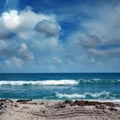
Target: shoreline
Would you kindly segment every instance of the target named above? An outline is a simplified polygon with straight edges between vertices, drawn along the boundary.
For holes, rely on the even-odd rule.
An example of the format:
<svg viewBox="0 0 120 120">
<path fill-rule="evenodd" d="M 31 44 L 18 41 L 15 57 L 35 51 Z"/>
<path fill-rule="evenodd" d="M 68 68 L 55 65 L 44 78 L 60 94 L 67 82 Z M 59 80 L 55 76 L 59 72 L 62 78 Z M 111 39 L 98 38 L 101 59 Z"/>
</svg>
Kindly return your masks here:
<svg viewBox="0 0 120 120">
<path fill-rule="evenodd" d="M 61 102 L 59 101 L 64 102 L 66 100 L 77 101 L 75 100 L 81 101 L 85 101 L 94 102 L 92 101 L 99 102 L 109 102 L 117 104 L 120 104 L 120 99 L 110 100 L 112 99 L 105 100 L 91 99 L 65 99 L 61 100 L 63 99 L 59 100 L 61 99 L 56 100 L 52 99 L 29 99 L 25 98 L 27 99 L 23 98 L 19 99 L 18 97 L 18 99 L 6 98 L 0 98 L 0 100 L 3 99 L 15 101 L 20 100 L 29 100 L 37 102 Z"/>
<path fill-rule="evenodd" d="M 71 101 L 73 100 L 53 101 L 39 101 L 29 100 L 21 99 L 23 100 L 17 99 L 19 100 L 4 99 L 0 99 L 0 120 L 41 120 L 82 120 L 119 120 L 120 118 L 120 102 L 119 104 L 111 102 L 105 102 L 91 101 L 79 100 Z"/>
</svg>

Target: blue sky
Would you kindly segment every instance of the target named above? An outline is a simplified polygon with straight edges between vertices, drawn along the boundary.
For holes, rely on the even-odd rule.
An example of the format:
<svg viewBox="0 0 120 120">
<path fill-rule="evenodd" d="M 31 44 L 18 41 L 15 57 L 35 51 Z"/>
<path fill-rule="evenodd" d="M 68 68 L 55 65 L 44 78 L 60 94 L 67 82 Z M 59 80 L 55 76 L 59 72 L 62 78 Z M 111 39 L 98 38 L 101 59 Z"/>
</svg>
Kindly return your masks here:
<svg viewBox="0 0 120 120">
<path fill-rule="evenodd" d="M 119 0 L 1 0 L 0 3 L 0 72 L 63 72 L 120 72 L 120 9 L 120 4 Z"/>
</svg>

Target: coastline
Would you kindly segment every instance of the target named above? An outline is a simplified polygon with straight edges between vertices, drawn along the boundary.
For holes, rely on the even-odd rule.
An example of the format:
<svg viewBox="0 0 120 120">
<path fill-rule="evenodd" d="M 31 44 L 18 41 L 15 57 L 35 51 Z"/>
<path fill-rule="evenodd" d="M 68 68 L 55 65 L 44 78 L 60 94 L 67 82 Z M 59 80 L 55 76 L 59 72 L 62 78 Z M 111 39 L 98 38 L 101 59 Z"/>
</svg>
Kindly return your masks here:
<svg viewBox="0 0 120 120">
<path fill-rule="evenodd" d="M 73 102 L 77 100 L 80 101 L 84 101 L 95 102 L 93 101 L 98 102 L 104 102 L 102 103 L 106 102 L 109 102 L 115 104 L 120 104 L 120 99 L 114 99 L 116 100 L 108 99 L 104 100 L 94 99 L 26 99 L 28 98 L 24 99 L 25 98 L 21 99 L 17 99 L 7 98 L 0 98 L 1 101 L 2 99 L 5 100 L 17 101 L 18 100 L 29 100 L 33 102 L 64 102 L 65 100 L 69 100 L 73 101 Z"/>
<path fill-rule="evenodd" d="M 120 118 L 120 103 L 107 102 L 91 101 L 76 100 L 72 101 L 72 100 L 59 101 L 53 100 L 55 101 L 48 101 L 43 100 L 39 101 L 35 100 L 15 100 L 5 99 L 1 99 L 0 102 L 0 120 L 41 120 L 82 120 L 119 120 Z"/>
</svg>

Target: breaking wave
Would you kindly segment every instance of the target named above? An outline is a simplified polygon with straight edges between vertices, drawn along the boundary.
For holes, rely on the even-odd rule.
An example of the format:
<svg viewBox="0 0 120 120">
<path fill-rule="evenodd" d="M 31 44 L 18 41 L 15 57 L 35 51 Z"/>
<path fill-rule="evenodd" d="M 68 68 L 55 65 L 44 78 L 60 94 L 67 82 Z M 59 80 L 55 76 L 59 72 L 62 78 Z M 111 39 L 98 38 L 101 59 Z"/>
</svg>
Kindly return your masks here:
<svg viewBox="0 0 120 120">
<path fill-rule="evenodd" d="M 73 99 L 83 99 L 96 98 L 101 98 L 99 97 L 104 98 L 111 96 L 110 95 L 110 93 L 108 92 L 94 93 L 85 92 L 84 94 L 66 94 L 56 93 L 56 95 L 58 98 L 62 98 Z"/>
<path fill-rule="evenodd" d="M 110 80 L 108 79 L 109 80 L 104 79 L 94 78 L 92 79 L 79 79 L 79 82 L 82 83 L 100 83 L 104 84 L 105 82 L 105 84 L 110 83 L 120 83 L 120 80 L 118 79 L 114 79 Z"/>
<path fill-rule="evenodd" d="M 75 85 L 79 84 L 79 82 L 75 80 L 45 80 L 43 81 L 0 81 L 0 85 Z"/>
</svg>

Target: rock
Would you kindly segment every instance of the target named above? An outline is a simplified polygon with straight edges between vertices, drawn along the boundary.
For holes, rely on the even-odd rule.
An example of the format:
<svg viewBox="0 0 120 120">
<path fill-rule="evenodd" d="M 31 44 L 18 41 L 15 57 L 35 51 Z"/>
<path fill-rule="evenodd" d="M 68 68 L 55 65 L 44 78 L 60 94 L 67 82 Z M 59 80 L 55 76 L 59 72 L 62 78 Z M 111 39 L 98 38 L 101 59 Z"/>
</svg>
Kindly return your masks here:
<svg viewBox="0 0 120 120">
<path fill-rule="evenodd" d="M 13 103 L 13 101 L 9 99 L 0 99 L 0 102 L 9 103 Z"/>
<path fill-rule="evenodd" d="M 112 107 L 110 107 L 109 110 L 112 111 L 116 111 L 118 110 Z"/>
<path fill-rule="evenodd" d="M 5 102 L 4 101 L 0 101 L 0 109 L 5 109 L 7 106 Z"/>
<path fill-rule="evenodd" d="M 65 104 L 67 104 L 72 105 L 73 103 L 73 101 L 71 100 L 66 100 L 62 103 Z"/>
<path fill-rule="evenodd" d="M 96 105 L 95 107 L 98 109 L 105 109 L 106 108 L 105 105 Z"/>
<path fill-rule="evenodd" d="M 87 105 L 91 105 L 94 104 L 88 101 L 86 101 L 80 100 L 82 101 L 75 100 L 77 101 L 74 101 L 72 105 L 84 106 Z"/>
<path fill-rule="evenodd" d="M 0 99 L 0 114 L 3 114 L 5 110 L 7 107 L 8 106 L 12 104 L 14 102 L 12 100 L 6 99 Z"/>
<path fill-rule="evenodd" d="M 21 104 L 26 104 L 28 102 L 33 101 L 30 99 L 28 100 L 18 100 L 15 102 L 23 103 Z"/>
<path fill-rule="evenodd" d="M 57 109 L 62 109 L 66 107 L 64 103 L 58 103 L 60 104 L 56 104 L 54 108 Z"/>
<path fill-rule="evenodd" d="M 18 108 L 19 106 L 16 104 L 13 106 Z"/>
</svg>

